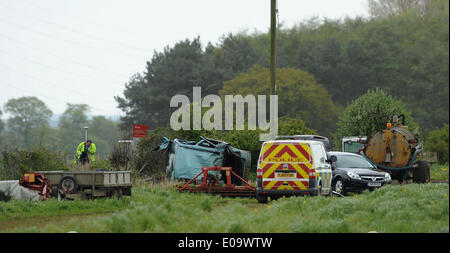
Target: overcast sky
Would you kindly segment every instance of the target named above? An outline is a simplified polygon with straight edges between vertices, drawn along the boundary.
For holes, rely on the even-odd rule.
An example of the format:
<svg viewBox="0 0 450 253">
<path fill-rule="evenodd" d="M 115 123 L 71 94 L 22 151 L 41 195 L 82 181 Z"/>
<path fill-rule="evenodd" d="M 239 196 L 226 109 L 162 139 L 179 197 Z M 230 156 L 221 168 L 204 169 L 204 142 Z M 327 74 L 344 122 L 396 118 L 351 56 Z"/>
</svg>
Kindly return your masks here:
<svg viewBox="0 0 450 253">
<path fill-rule="evenodd" d="M 268 31 L 270 24 L 270 0 L 125 0 L 0 0 L 0 109 L 9 99 L 24 96 L 35 96 L 44 101 L 54 114 L 60 114 L 66 109 L 66 103 L 78 104 L 85 103 L 91 107 L 90 114 L 116 116 L 123 115 L 113 98 L 118 95 L 122 96 L 125 84 L 134 73 L 142 73 L 145 69 L 146 61 L 150 60 L 154 51 L 162 51 L 166 45 L 172 45 L 181 40 L 194 38 L 199 35 L 204 46 L 209 42 L 218 43 L 221 35 L 247 30 Z M 335 19 L 344 17 L 367 16 L 366 0 L 278 0 L 279 19 L 289 28 L 300 21 L 316 16 Z"/>
</svg>

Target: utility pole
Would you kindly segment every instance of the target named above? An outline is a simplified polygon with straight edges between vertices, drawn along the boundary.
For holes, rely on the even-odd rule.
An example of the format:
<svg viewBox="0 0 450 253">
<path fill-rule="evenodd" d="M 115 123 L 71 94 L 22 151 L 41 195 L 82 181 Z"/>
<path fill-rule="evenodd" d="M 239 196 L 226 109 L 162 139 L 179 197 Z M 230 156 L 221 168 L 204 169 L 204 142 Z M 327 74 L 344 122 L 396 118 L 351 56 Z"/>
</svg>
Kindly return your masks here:
<svg viewBox="0 0 450 253">
<path fill-rule="evenodd" d="M 88 127 L 86 126 L 84 127 L 85 131 L 85 142 L 87 142 L 88 138 Z"/>
<path fill-rule="evenodd" d="M 277 9 L 276 4 L 276 0 L 271 0 L 271 15 L 270 36 L 270 61 L 271 83 L 270 95 L 275 95 L 277 90 L 276 81 L 276 59 L 275 55 L 276 27 L 276 15 Z"/>
</svg>

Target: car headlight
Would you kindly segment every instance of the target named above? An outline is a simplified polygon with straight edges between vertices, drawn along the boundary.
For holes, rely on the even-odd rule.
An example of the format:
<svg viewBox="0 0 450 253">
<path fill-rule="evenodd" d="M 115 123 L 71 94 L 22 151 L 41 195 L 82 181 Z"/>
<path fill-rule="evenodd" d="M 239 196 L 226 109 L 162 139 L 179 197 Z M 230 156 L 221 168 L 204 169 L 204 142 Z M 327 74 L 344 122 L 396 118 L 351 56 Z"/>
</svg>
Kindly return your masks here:
<svg viewBox="0 0 450 253">
<path fill-rule="evenodd" d="M 385 180 L 391 180 L 391 178 L 390 174 L 386 172 L 385 175 Z"/>
<path fill-rule="evenodd" d="M 349 171 L 347 171 L 347 174 L 350 178 L 355 179 L 361 179 L 361 177 L 357 174 L 353 172 Z"/>
</svg>

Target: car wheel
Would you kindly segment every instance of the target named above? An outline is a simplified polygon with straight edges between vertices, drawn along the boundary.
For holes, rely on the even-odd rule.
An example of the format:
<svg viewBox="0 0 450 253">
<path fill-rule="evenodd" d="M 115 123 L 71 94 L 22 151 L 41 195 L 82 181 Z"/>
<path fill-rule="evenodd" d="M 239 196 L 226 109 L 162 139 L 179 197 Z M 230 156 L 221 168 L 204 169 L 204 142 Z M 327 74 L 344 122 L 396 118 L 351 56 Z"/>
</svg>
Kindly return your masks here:
<svg viewBox="0 0 450 253">
<path fill-rule="evenodd" d="M 337 178 L 334 182 L 332 187 L 333 191 L 337 193 L 345 196 L 344 183 L 344 182 L 341 178 Z"/>
<path fill-rule="evenodd" d="M 256 196 L 259 203 L 268 203 L 268 196 L 260 194 L 257 194 Z"/>
</svg>

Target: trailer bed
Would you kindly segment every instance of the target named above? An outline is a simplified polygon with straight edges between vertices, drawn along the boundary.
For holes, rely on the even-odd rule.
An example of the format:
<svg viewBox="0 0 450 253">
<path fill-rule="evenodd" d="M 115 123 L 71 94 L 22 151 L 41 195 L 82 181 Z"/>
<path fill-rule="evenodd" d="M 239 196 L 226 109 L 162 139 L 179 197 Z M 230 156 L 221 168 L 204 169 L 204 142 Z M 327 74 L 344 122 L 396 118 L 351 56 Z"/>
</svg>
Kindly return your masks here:
<svg viewBox="0 0 450 253">
<path fill-rule="evenodd" d="M 65 196 L 69 198 L 79 198 L 81 199 L 97 197 L 110 197 L 115 196 L 119 198 L 123 195 L 131 196 L 131 189 L 132 185 L 131 180 L 131 171 L 38 171 L 35 173 L 40 173 L 50 180 L 52 187 L 52 191 L 56 193 L 64 193 Z"/>
</svg>

